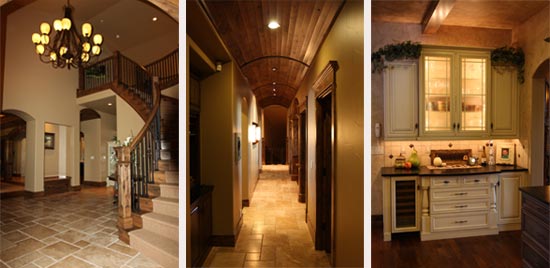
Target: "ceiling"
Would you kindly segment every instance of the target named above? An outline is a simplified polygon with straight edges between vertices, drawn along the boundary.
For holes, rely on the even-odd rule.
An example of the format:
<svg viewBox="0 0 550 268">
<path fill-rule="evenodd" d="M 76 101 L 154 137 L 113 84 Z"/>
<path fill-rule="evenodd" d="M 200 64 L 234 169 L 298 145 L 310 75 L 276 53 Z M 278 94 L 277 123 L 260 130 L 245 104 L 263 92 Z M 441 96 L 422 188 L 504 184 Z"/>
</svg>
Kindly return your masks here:
<svg viewBox="0 0 550 268">
<path fill-rule="evenodd" d="M 312 1 L 234 1 L 202 0 L 203 5 L 217 30 L 224 43 L 247 79 L 258 101 L 260 107 L 266 107 L 270 105 L 281 105 L 285 107 L 289 107 L 320 46 L 325 38 L 344 1 L 340 0 Z M 271 30 L 267 26 L 271 20 L 277 20 L 280 25 L 279 29 Z"/>
<path fill-rule="evenodd" d="M 460 26 L 499 29 L 506 29 L 510 30 L 519 25 L 541 10 L 549 5 L 549 1 L 545 0 L 493 1 L 488 1 L 456 0 L 446 18 L 442 21 L 441 25 L 452 26 Z M 376 22 L 414 23 L 421 24 L 426 13 L 431 13 L 433 6 L 439 1 L 400 1 L 372 0 L 371 5 L 371 21 Z"/>
</svg>

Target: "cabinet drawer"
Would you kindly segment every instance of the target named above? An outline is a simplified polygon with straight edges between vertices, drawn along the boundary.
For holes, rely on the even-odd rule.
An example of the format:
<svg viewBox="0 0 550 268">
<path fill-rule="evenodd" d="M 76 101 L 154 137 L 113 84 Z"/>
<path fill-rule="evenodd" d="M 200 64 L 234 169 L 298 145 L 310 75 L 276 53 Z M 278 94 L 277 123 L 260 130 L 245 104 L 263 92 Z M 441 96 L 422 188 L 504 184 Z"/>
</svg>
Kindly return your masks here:
<svg viewBox="0 0 550 268">
<path fill-rule="evenodd" d="M 490 205 L 488 199 L 483 199 L 479 200 L 470 200 L 446 202 L 432 202 L 430 210 L 432 214 L 445 213 L 454 213 L 470 211 L 484 211 L 482 210 L 488 211 Z"/>
<path fill-rule="evenodd" d="M 431 187 L 434 188 L 439 188 L 456 187 L 460 185 L 460 181 L 458 177 L 442 177 L 440 178 L 431 178 Z"/>
<path fill-rule="evenodd" d="M 490 194 L 490 190 L 487 186 L 482 188 L 463 188 L 455 189 L 457 188 L 449 189 L 433 189 L 431 192 L 431 198 L 432 202 L 442 201 L 461 200 L 467 200 L 476 198 L 477 199 L 489 198 Z"/>
<path fill-rule="evenodd" d="M 466 186 L 482 186 L 490 184 L 489 177 L 485 177 L 479 176 L 481 177 L 464 177 L 463 180 L 463 185 Z"/>
<path fill-rule="evenodd" d="M 445 231 L 457 230 L 468 229 L 473 229 L 484 228 L 488 227 L 488 215 L 487 211 L 482 213 L 453 214 L 433 215 L 432 218 L 432 232 Z"/>
</svg>

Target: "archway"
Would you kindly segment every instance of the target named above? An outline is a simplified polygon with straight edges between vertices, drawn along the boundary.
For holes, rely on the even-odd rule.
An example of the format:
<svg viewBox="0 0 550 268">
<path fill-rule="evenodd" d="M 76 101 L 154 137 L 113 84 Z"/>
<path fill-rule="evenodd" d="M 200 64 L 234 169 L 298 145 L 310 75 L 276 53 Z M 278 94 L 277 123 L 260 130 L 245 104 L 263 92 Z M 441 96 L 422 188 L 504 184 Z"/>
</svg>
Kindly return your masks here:
<svg viewBox="0 0 550 268">
<path fill-rule="evenodd" d="M 274 164 L 287 164 L 287 158 L 286 148 L 287 138 L 287 108 L 279 105 L 272 105 L 264 108 L 264 143 L 263 143 L 265 154 L 265 164 L 269 165 Z"/>
<path fill-rule="evenodd" d="M 531 179 L 531 185 L 546 185 L 550 184 L 550 102 L 550 59 L 547 59 L 540 64 L 534 73 L 532 85 L 532 119 L 533 121 L 531 137 L 532 142 L 531 167 L 532 172 Z"/>
</svg>

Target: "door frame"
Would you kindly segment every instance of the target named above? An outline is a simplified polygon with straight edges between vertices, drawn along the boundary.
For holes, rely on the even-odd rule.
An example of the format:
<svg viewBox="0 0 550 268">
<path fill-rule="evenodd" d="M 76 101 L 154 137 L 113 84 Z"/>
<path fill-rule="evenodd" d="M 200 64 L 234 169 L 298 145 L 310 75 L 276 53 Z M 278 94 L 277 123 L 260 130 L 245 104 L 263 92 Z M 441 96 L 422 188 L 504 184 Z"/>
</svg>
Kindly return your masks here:
<svg viewBox="0 0 550 268">
<path fill-rule="evenodd" d="M 336 148 L 335 139 L 337 131 L 336 126 L 336 109 L 335 105 L 336 89 L 336 72 L 338 69 L 338 65 L 336 61 L 330 61 L 313 84 L 316 100 L 316 150 L 316 163 L 319 163 L 319 159 L 323 159 L 323 142 L 320 138 L 322 134 L 322 113 L 318 109 L 323 107 L 320 102 L 325 98 L 330 96 L 331 129 L 330 138 L 330 168 L 329 189 L 324 188 L 322 184 L 323 180 L 321 165 L 316 164 L 316 209 L 315 248 L 318 250 L 324 250 L 330 254 L 330 263 L 334 264 L 334 232 L 336 223 L 335 216 L 335 199 L 334 195 L 337 185 L 335 181 L 336 160 L 335 153 Z M 330 230 L 323 230 L 323 224 L 322 220 L 328 213 L 330 220 Z M 326 199 L 328 195 L 330 207 L 328 212 L 323 204 Z M 326 232 L 330 233 L 328 240 Z"/>
</svg>

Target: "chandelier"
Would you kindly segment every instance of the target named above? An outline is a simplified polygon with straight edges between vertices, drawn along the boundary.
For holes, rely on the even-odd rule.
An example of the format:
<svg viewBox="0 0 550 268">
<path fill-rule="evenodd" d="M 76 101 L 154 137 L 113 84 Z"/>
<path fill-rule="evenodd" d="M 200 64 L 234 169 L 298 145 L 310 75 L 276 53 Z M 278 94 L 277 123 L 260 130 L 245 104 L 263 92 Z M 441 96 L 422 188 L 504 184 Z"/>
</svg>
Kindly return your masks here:
<svg viewBox="0 0 550 268">
<path fill-rule="evenodd" d="M 79 34 L 73 24 L 72 14 L 72 9 L 68 0 L 67 4 L 64 8 L 65 14 L 64 18 L 54 20 L 53 27 L 55 34 L 50 41 L 50 25 L 46 22 L 40 23 L 40 33 L 32 33 L 32 41 L 36 46 L 36 52 L 39 56 L 40 60 L 45 63 L 52 63 L 53 68 L 77 68 L 86 66 L 97 59 L 101 52 L 101 46 L 103 39 L 102 34 L 96 34 L 92 36 L 92 25 L 86 22 L 82 24 L 82 34 Z"/>
</svg>

